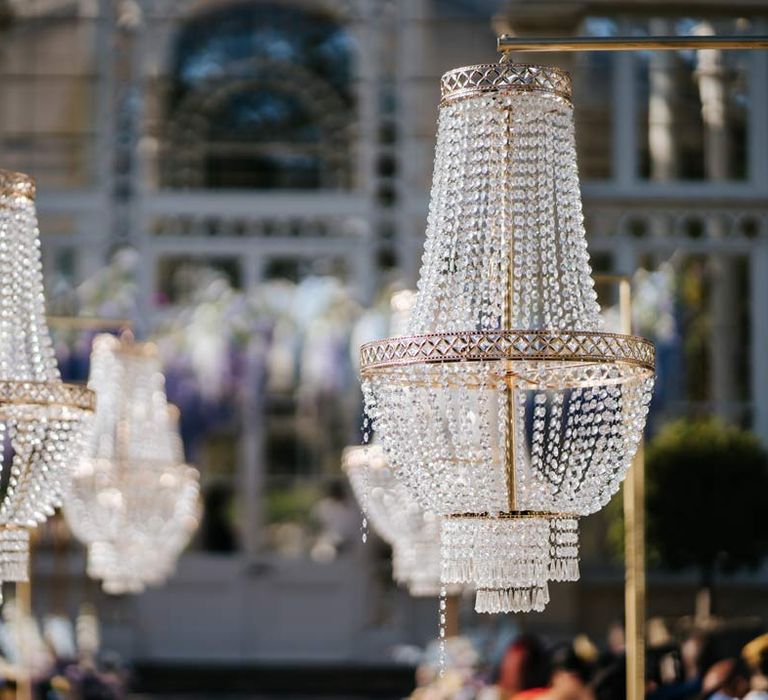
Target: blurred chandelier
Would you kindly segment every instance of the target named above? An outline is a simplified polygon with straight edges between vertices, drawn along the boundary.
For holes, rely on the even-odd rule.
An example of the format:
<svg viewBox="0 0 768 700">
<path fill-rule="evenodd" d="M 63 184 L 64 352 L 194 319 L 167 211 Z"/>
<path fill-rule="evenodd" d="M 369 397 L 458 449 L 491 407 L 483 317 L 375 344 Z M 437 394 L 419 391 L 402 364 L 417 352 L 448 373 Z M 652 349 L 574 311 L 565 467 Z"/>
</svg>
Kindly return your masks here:
<svg viewBox="0 0 768 700">
<path fill-rule="evenodd" d="M 28 579 L 29 530 L 45 520 L 59 506 L 72 463 L 78 458 L 94 406 L 94 394 L 88 388 L 62 383 L 45 317 L 40 242 L 34 201 L 35 185 L 31 177 L 0 169 L 0 342 L 0 448 L 4 470 L 0 495 L 0 581 L 23 581 Z"/>
<path fill-rule="evenodd" d="M 414 499 L 403 484 L 396 479 L 387 465 L 381 445 L 372 445 L 368 447 L 346 447 L 342 456 L 342 464 L 357 499 L 366 516 L 379 536 L 392 547 L 393 578 L 397 583 L 406 587 L 412 596 L 438 596 L 441 592 L 440 519 L 433 513 L 424 510 Z"/>
<path fill-rule="evenodd" d="M 198 471 L 184 463 L 177 427 L 178 413 L 167 402 L 157 347 L 150 343 L 136 343 L 129 333 L 118 338 L 105 333 L 96 337 L 93 344 L 89 384 L 98 396 L 93 435 L 84 455 L 75 466 L 63 512 L 74 535 L 88 546 L 88 574 L 95 578 L 102 578 L 107 592 L 139 592 L 148 583 L 161 582 L 171 572 L 176 558 L 187 543 L 198 522 L 199 496 Z"/>
<path fill-rule="evenodd" d="M 570 76 L 557 68 L 515 64 L 502 59 L 500 63 L 455 69 L 443 75 L 433 182 L 420 282 L 406 336 L 365 344 L 361 350 L 361 372 L 367 412 L 395 474 L 422 507 L 445 517 L 442 532 L 443 583 L 470 583 L 477 589 L 476 610 L 482 612 L 539 611 L 547 604 L 549 580 L 575 580 L 578 576 L 577 518 L 598 511 L 618 489 L 641 439 L 652 390 L 655 358 L 653 344 L 641 338 L 604 332 L 592 280 L 583 221 L 576 159 Z"/>
</svg>

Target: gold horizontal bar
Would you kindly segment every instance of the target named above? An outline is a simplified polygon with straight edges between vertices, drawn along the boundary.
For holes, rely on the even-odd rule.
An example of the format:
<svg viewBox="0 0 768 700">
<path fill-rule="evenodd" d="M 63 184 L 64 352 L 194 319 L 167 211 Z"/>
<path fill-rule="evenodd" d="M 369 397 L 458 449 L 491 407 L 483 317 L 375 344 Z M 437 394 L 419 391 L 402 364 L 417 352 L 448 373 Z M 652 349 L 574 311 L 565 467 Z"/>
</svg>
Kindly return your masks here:
<svg viewBox="0 0 768 700">
<path fill-rule="evenodd" d="M 599 37 L 524 38 L 507 35 L 502 35 L 497 40 L 498 51 L 547 52 L 623 51 L 701 49 L 742 50 L 768 49 L 768 36 L 697 36 Z"/>
<path fill-rule="evenodd" d="M 131 329 L 134 323 L 129 319 L 125 318 L 107 318 L 91 317 L 69 316 L 54 316 L 46 316 L 48 325 L 57 329 L 101 330 L 112 330 Z"/>
<path fill-rule="evenodd" d="M 622 274 L 612 273 L 594 273 L 593 277 L 595 284 L 619 284 L 625 282 L 630 282 L 631 280 L 630 276 Z"/>
</svg>

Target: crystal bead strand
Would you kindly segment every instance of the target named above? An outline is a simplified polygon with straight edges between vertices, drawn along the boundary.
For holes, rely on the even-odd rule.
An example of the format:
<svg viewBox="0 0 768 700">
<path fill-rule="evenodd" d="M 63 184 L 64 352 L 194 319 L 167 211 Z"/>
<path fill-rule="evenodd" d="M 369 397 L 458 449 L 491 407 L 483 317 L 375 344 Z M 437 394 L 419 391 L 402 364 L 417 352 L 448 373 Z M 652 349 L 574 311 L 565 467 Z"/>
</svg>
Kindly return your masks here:
<svg viewBox="0 0 768 700">
<path fill-rule="evenodd" d="M 442 678 L 445 676 L 446 666 L 446 625 L 447 600 L 447 588 L 443 585 L 440 590 L 439 603 L 439 628 L 438 632 L 439 636 L 439 677 Z"/>
<path fill-rule="evenodd" d="M 364 453 L 366 461 L 366 465 L 362 471 L 362 492 L 359 500 L 359 504 L 361 508 L 361 525 L 360 530 L 362 543 L 366 545 L 368 538 L 368 502 L 370 490 L 370 481 L 367 463 L 368 464 L 370 460 L 370 450 L 369 450 L 371 431 L 369 418 L 367 416 L 363 419 L 362 436 Z"/>
</svg>

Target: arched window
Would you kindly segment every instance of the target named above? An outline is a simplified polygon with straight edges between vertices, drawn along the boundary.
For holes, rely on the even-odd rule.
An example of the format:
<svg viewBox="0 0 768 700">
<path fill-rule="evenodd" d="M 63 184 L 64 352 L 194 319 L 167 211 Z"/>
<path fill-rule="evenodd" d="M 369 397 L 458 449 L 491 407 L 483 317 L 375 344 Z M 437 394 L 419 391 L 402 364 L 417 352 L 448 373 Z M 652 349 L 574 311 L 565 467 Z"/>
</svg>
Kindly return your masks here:
<svg viewBox="0 0 768 700">
<path fill-rule="evenodd" d="M 172 82 L 168 96 L 168 131 L 161 167 L 164 186 L 223 188 L 288 189 L 343 188 L 350 186 L 350 125 L 354 111 L 351 81 L 352 41 L 348 31 L 325 15 L 293 7 L 264 3 L 239 3 L 198 15 L 186 22 L 176 38 L 172 63 Z"/>
</svg>

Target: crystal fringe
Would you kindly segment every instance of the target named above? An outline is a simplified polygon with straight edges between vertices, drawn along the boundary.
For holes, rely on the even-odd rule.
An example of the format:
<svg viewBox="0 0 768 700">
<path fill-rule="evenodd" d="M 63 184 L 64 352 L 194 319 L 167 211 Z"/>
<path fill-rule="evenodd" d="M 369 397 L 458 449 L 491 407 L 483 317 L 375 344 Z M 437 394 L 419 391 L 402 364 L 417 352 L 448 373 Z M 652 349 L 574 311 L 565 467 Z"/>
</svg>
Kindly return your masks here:
<svg viewBox="0 0 768 700">
<path fill-rule="evenodd" d="M 475 611 L 479 613 L 501 613 L 542 612 L 549 602 L 549 590 L 546 583 L 540 586 L 518 589 L 477 589 L 475 603 Z"/>
<path fill-rule="evenodd" d="M 441 545 L 442 561 L 442 579 L 444 583 L 473 585 L 478 590 L 507 592 L 507 598 L 515 591 L 523 591 L 546 586 L 547 581 L 573 581 L 578 579 L 578 538 L 577 521 L 572 518 L 542 515 L 521 517 L 451 517 L 444 522 Z M 484 600 L 488 612 L 494 598 L 487 595 Z M 524 607 L 525 595 L 520 599 L 521 611 L 534 610 Z M 534 597 L 528 599 L 539 606 L 541 598 Z"/>
<path fill-rule="evenodd" d="M 29 573 L 29 549 L 30 535 L 26 529 L 16 528 L 12 529 L 0 529 L 0 581 L 23 582 L 28 581 Z"/>
</svg>

